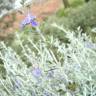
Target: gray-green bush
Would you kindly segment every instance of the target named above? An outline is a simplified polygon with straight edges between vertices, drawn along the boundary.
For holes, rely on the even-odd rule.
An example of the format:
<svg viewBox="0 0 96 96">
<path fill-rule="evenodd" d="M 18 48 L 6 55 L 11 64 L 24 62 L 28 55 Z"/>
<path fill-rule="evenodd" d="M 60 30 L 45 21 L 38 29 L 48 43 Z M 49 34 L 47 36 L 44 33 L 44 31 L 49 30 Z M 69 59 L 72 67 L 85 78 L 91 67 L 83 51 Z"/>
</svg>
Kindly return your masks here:
<svg viewBox="0 0 96 96">
<path fill-rule="evenodd" d="M 63 36 L 61 32 L 56 30 L 55 28 L 51 28 L 50 24 L 55 21 L 56 22 L 59 24 L 62 24 L 62 26 L 68 29 L 73 30 L 77 30 L 77 26 L 78 27 L 80 26 L 82 30 L 82 32 L 88 33 L 86 34 L 89 35 L 93 38 L 95 38 L 96 37 L 96 33 L 92 33 L 91 31 L 91 27 L 92 29 L 95 25 L 96 27 L 96 1 L 94 0 L 92 1 L 91 1 L 87 3 L 85 3 L 80 6 L 76 8 L 69 8 L 63 11 L 63 9 L 58 10 L 56 14 L 48 18 L 44 23 L 43 25 L 42 23 L 41 29 L 43 30 L 44 34 L 54 35 L 54 36 L 59 38 L 61 41 L 68 42 L 66 38 L 65 40 L 64 34 Z M 96 39 L 92 40 L 95 42 L 96 42 Z"/>
<path fill-rule="evenodd" d="M 81 37 L 81 34 L 78 34 L 78 36 L 75 36 L 74 32 L 67 31 L 61 26 L 59 26 L 55 24 L 51 25 L 57 29 L 57 31 L 61 30 L 62 34 L 66 36 L 70 42 L 70 43 L 67 44 L 67 46 L 62 42 L 53 36 L 52 35 L 50 36 L 48 41 L 47 42 L 47 38 L 40 35 L 41 36 L 38 42 L 34 43 L 33 39 L 28 36 L 26 40 L 29 44 L 24 43 L 19 34 L 16 35 L 18 44 L 18 46 L 22 48 L 21 53 L 26 57 L 26 61 L 30 62 L 31 66 L 29 67 L 26 66 L 26 62 L 22 61 L 22 56 L 17 54 L 11 47 L 7 46 L 2 42 L 0 42 L 0 59 L 2 60 L 4 69 L 6 70 L 5 73 L 5 80 L 0 74 L 0 95 L 3 96 L 67 96 L 95 96 L 96 94 L 96 48 L 96 44 L 92 43 L 90 39 L 84 33 Z M 54 48 L 55 52 L 51 49 L 51 46 L 55 47 Z M 81 32 L 78 27 L 78 32 L 80 33 Z M 34 49 L 36 50 L 34 52 L 33 48 Z"/>
<path fill-rule="evenodd" d="M 81 7 L 74 10 L 71 10 L 71 14 L 70 12 L 69 14 L 65 20 L 64 23 L 64 25 L 71 29 L 77 30 L 75 29 L 79 26 L 81 26 L 81 27 L 85 32 L 86 30 L 86 28 L 91 27 L 92 27 L 96 26 L 96 11 L 95 13 L 96 9 L 96 1 L 90 1 L 89 3 L 85 4 Z"/>
</svg>

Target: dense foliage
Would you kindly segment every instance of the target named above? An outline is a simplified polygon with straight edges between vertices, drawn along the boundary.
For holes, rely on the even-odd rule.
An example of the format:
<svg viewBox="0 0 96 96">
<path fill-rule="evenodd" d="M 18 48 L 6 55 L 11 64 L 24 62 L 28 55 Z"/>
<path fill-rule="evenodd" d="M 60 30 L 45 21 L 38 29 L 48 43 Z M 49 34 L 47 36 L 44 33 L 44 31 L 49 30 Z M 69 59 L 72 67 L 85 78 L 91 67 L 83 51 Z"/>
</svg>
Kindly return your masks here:
<svg viewBox="0 0 96 96">
<path fill-rule="evenodd" d="M 67 28 L 75 29 L 75 31 L 78 26 L 80 26 L 85 32 L 86 30 L 86 28 L 91 27 L 91 28 L 95 26 L 96 26 L 96 12 L 95 14 L 96 8 L 96 1 L 92 1 L 91 3 L 91 1 L 88 3 L 83 5 L 83 7 L 79 7 L 78 10 L 74 9 L 76 10 L 71 10 L 71 11 L 67 16 L 66 20 L 64 21 L 64 25 L 67 26 L 69 27 Z"/>
<path fill-rule="evenodd" d="M 43 35 L 39 35 L 40 37 L 38 42 L 34 44 L 34 42 L 30 36 L 27 37 L 27 43 L 23 42 L 23 41 L 18 33 L 16 34 L 18 45 L 22 50 L 21 51 L 22 54 L 18 55 L 12 48 L 7 46 L 2 42 L 0 44 L 1 51 L 0 52 L 0 57 L 2 61 L 2 66 L 4 67 L 5 71 L 5 77 L 2 77 L 2 75 L 0 75 L 0 95 L 3 96 L 54 96 L 66 96 L 66 95 L 70 96 L 74 95 L 75 96 L 84 96 L 86 93 L 86 96 L 95 96 L 96 94 L 95 87 L 96 89 L 96 73 L 95 75 L 96 69 L 96 61 L 95 63 L 96 57 L 96 44 L 92 43 L 90 39 L 84 34 L 81 36 L 79 33 L 77 37 L 74 33 L 74 32 L 67 31 L 62 27 L 55 24 L 51 25 L 57 29 L 57 30 L 61 30 L 64 36 L 64 33 L 70 42 L 67 45 L 58 40 L 58 38 L 54 38 L 54 36 L 50 36 L 48 42 L 45 37 L 42 38 Z M 25 58 L 26 62 L 22 60 L 22 56 L 26 57 Z M 78 32 L 80 33 L 81 32 L 78 27 Z M 30 65 L 30 66 L 25 65 L 28 64 L 29 61 Z M 54 48 L 54 50 L 51 49 Z M 43 33 L 38 33 L 41 34 Z"/>
<path fill-rule="evenodd" d="M 72 0 L 75 2 L 71 3 L 70 2 L 70 7 L 64 10 L 64 8 L 59 9 L 56 13 L 57 14 L 50 16 L 52 17 L 45 18 L 45 19 L 40 25 L 39 23 L 36 19 L 36 17 L 31 15 L 32 14 L 27 14 L 25 18 L 21 21 L 20 28 L 20 29 L 15 32 L 14 35 L 10 35 L 10 40 L 6 39 L 4 43 L 4 41 L 0 41 L 0 96 L 96 96 L 96 42 L 96 6 L 96 1 L 94 0 L 91 1 L 87 3 L 84 3 L 84 0 L 78 0 L 80 1 Z M 24 1 L 22 4 L 23 5 Z"/>
</svg>

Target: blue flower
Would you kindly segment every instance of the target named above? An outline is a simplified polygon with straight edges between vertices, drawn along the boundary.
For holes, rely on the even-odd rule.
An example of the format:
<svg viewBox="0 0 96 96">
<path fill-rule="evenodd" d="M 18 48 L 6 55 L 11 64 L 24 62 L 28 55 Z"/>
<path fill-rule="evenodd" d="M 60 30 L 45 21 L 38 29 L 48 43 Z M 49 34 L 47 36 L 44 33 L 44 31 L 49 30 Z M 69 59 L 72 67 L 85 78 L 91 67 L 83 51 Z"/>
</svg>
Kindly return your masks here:
<svg viewBox="0 0 96 96">
<path fill-rule="evenodd" d="M 24 28 L 26 25 L 31 24 L 33 28 L 34 27 L 38 26 L 38 24 L 35 19 L 36 19 L 36 17 L 31 15 L 32 14 L 28 14 L 25 18 L 21 23 L 21 28 Z"/>
<path fill-rule="evenodd" d="M 19 79 L 15 78 L 17 79 L 15 80 L 13 88 L 16 89 L 20 88 L 21 87 L 21 83 L 22 83 Z"/>
<path fill-rule="evenodd" d="M 38 77 L 37 78 L 41 76 L 42 74 L 41 69 L 39 68 L 34 68 L 34 70 L 32 72 L 34 77 Z"/>
<path fill-rule="evenodd" d="M 52 70 L 48 71 L 47 76 L 47 78 L 51 78 L 54 77 L 54 72 L 55 71 Z"/>
<path fill-rule="evenodd" d="M 32 21 L 31 24 L 34 28 L 35 27 L 39 25 L 38 24 L 36 21 Z"/>
</svg>

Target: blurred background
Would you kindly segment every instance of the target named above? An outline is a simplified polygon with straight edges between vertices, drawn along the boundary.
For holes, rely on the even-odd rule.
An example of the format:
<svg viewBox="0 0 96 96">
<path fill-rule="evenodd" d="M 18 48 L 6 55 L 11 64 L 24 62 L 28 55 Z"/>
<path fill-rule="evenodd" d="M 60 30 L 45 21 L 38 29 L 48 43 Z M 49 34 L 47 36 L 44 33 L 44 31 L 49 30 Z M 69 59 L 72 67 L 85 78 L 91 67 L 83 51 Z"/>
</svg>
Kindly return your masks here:
<svg viewBox="0 0 96 96">
<path fill-rule="evenodd" d="M 47 33 L 50 34 L 50 33 L 52 34 L 51 30 L 54 30 L 47 27 L 53 22 L 56 22 L 63 25 L 64 27 L 69 29 L 72 30 L 76 30 L 79 25 L 83 30 L 83 31 L 87 31 L 88 35 L 90 33 L 93 37 L 96 36 L 91 34 L 90 29 L 90 28 L 94 28 L 96 24 L 96 16 L 95 12 L 96 10 L 95 3 L 94 3 L 96 0 L 0 0 L 0 39 L 3 40 L 7 38 L 13 37 L 14 32 L 19 30 L 20 28 L 20 24 L 23 19 L 24 19 L 28 12 L 29 9 L 30 11 L 30 13 L 35 16 L 36 16 L 37 21 L 41 24 L 42 21 L 42 26 L 41 26 L 43 31 L 47 34 Z M 45 21 L 46 23 L 46 24 L 44 23 Z"/>
</svg>

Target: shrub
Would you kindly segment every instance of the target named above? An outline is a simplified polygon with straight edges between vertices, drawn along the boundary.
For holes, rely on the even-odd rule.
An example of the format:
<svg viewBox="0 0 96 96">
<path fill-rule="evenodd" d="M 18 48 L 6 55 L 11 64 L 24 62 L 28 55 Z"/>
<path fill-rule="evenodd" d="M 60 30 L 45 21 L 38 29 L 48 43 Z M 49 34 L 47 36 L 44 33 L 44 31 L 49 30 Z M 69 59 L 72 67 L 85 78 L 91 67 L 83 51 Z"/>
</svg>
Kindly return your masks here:
<svg viewBox="0 0 96 96">
<path fill-rule="evenodd" d="M 82 5 L 84 2 L 84 0 L 71 0 L 70 3 L 71 8 L 72 7 L 76 7 Z"/>
<path fill-rule="evenodd" d="M 76 33 L 77 27 L 79 27 L 80 26 L 82 30 L 82 32 L 86 32 L 86 34 L 91 36 L 93 39 L 96 35 L 96 34 L 94 35 L 91 31 L 91 27 L 92 29 L 95 25 L 96 27 L 96 6 L 95 8 L 96 4 L 96 1 L 91 1 L 87 3 L 85 3 L 81 6 L 79 6 L 76 8 L 69 8 L 63 11 L 63 9 L 62 8 L 56 12 L 56 14 L 50 17 L 46 20 L 43 23 L 41 27 L 42 33 L 43 31 L 45 35 L 55 35 L 53 36 L 64 42 L 68 42 L 68 41 L 64 36 L 60 30 L 59 31 L 56 29 L 51 27 L 50 24 L 54 22 L 55 22 L 61 25 L 62 23 L 62 26 L 66 28 L 66 29 L 75 30 Z M 95 41 L 96 42 L 95 38 L 93 41 Z"/>
<path fill-rule="evenodd" d="M 81 36 L 79 33 L 78 36 L 75 36 L 74 32 L 67 31 L 62 27 L 55 24 L 53 24 L 55 30 L 62 30 L 60 31 L 63 35 L 63 32 L 70 42 L 67 45 L 59 40 L 53 36 L 52 35 L 48 38 L 48 42 L 46 37 L 44 41 L 44 39 L 40 38 L 37 43 L 34 43 L 33 39 L 28 36 L 26 40 L 29 44 L 23 41 L 18 34 L 16 35 L 19 46 L 22 49 L 21 52 L 26 58 L 26 61 L 30 62 L 30 67 L 26 67 L 26 62 L 23 61 L 21 55 L 18 55 L 11 47 L 7 46 L 2 42 L 0 42 L 0 57 L 3 62 L 3 65 L 6 71 L 6 79 L 0 78 L 0 95 L 3 96 L 53 96 L 64 96 L 68 95 L 81 96 L 87 95 L 85 96 L 92 96 L 96 95 L 96 90 L 95 92 L 96 84 L 96 61 L 95 63 L 96 57 L 96 44 L 93 44 L 89 38 L 84 34 Z M 79 29 L 77 31 L 81 32 Z"/>
<path fill-rule="evenodd" d="M 96 6 L 95 8 L 96 4 L 96 1 L 91 1 L 86 4 L 82 5 L 82 7 L 80 7 L 74 10 L 71 10 L 71 11 L 64 21 L 62 22 L 64 22 L 64 26 L 65 26 L 71 29 L 76 30 L 77 27 L 80 26 L 81 26 L 81 28 L 85 31 L 87 30 L 85 29 L 89 27 L 93 28 L 91 27 L 96 26 L 96 15 L 95 10 L 96 12 Z"/>
</svg>

